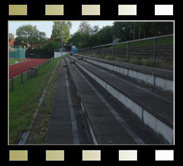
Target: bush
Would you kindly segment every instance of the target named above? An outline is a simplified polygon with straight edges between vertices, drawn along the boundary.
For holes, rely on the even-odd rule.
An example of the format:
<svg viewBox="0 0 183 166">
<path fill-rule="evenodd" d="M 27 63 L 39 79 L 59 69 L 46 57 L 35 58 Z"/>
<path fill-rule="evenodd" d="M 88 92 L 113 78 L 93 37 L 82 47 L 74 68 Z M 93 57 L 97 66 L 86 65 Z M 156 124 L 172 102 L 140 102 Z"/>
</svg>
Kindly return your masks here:
<svg viewBox="0 0 183 166">
<path fill-rule="evenodd" d="M 152 59 L 143 59 L 143 64 L 144 66 L 153 67 L 154 65 L 154 60 Z"/>
<path fill-rule="evenodd" d="M 129 62 L 133 64 L 142 65 L 143 65 L 143 64 L 140 58 L 132 57 L 134 58 L 130 58 Z"/>
<path fill-rule="evenodd" d="M 115 58 L 111 55 L 107 55 L 106 54 L 105 59 L 109 60 L 113 60 Z"/>
<path fill-rule="evenodd" d="M 54 56 L 54 50 L 58 49 L 60 48 L 58 43 L 54 41 L 51 41 L 47 43 L 43 48 L 38 48 L 30 50 L 32 49 L 28 49 L 26 52 L 26 57 L 31 57 L 30 54 L 36 55 L 40 55 L 40 58 L 50 58 Z"/>
</svg>

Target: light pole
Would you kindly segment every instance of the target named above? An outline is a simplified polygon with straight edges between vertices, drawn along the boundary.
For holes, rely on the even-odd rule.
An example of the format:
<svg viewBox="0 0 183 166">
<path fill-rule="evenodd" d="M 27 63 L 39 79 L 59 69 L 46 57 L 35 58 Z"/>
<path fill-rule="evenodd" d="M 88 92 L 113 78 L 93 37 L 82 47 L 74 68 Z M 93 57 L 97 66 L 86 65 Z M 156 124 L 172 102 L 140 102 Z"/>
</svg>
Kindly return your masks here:
<svg viewBox="0 0 183 166">
<path fill-rule="evenodd" d="M 63 21 L 62 24 L 62 36 L 61 41 L 62 51 L 61 56 L 63 56 Z"/>
<path fill-rule="evenodd" d="M 134 25 L 133 36 L 133 40 L 135 40 L 135 23 L 134 21 Z"/>
</svg>

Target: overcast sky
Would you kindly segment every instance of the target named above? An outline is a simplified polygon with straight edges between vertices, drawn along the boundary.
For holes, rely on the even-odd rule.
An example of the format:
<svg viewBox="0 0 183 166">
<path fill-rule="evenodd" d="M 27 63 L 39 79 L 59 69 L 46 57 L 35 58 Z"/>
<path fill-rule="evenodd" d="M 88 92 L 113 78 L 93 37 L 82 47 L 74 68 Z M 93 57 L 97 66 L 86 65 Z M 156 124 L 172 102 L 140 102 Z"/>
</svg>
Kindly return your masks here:
<svg viewBox="0 0 183 166">
<path fill-rule="evenodd" d="M 53 21 L 9 21 L 9 33 L 13 33 L 15 36 L 16 38 L 16 32 L 17 28 L 23 25 L 27 25 L 30 24 L 34 26 L 35 25 L 36 25 L 38 30 L 46 33 L 46 37 L 49 38 L 51 37 L 52 28 L 53 24 Z M 100 29 L 101 28 L 104 26 L 108 25 L 112 26 L 114 21 L 86 21 L 93 27 L 95 25 L 99 25 Z M 78 29 L 79 24 L 80 26 L 81 21 L 71 21 L 72 23 L 71 34 L 75 33 Z"/>
</svg>

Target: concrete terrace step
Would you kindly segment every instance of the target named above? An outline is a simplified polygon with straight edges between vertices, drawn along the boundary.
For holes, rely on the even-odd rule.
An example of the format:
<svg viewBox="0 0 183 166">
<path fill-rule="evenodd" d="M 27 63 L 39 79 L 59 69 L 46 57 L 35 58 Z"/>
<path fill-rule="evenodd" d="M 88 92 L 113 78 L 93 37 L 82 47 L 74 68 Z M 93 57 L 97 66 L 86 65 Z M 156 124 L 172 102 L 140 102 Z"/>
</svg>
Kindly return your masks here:
<svg viewBox="0 0 183 166">
<path fill-rule="evenodd" d="M 81 75 L 77 68 L 76 68 L 75 64 L 70 64 L 68 59 L 67 57 L 68 66 L 74 82 L 76 86 L 78 92 L 81 99 L 82 104 L 85 111 L 85 113 L 91 125 L 94 135 L 95 139 L 96 139 L 98 144 L 135 144 L 137 143 L 120 124 L 102 100 L 98 97 L 96 93 L 89 85 Z"/>
<path fill-rule="evenodd" d="M 101 58 L 97 58 L 85 56 L 82 56 L 84 60 L 85 60 L 98 66 L 109 69 L 110 70 L 137 80 L 161 90 L 166 91 L 173 92 L 173 72 L 169 70 L 155 68 L 151 67 L 147 67 L 138 65 L 121 62 L 113 60 L 106 60 Z"/>
<path fill-rule="evenodd" d="M 91 77 L 94 79 L 118 100 L 128 108 L 140 118 L 144 124 L 148 125 L 154 132 L 163 136 L 170 144 L 173 143 L 173 102 L 170 102 L 150 93 L 149 94 L 147 90 L 144 90 L 135 85 L 128 83 L 127 81 L 112 75 L 103 70 L 96 67 L 81 60 L 77 60 L 75 57 L 76 64 L 85 72 Z"/>
<path fill-rule="evenodd" d="M 66 68 L 62 66 L 65 64 L 63 59 L 61 60 L 61 64 L 60 71 L 58 81 L 55 95 L 54 100 L 53 108 L 51 114 L 51 118 L 50 125 L 48 129 L 47 144 L 73 144 L 73 140 L 72 129 L 71 120 L 69 110 L 68 100 L 66 88 L 66 81 L 65 76 Z"/>
</svg>

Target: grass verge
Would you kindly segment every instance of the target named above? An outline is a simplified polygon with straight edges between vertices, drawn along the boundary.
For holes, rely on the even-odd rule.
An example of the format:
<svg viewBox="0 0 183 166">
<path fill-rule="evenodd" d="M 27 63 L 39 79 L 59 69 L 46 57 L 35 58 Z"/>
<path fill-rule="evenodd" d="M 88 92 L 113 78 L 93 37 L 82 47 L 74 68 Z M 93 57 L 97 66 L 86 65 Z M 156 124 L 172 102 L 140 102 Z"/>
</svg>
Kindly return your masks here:
<svg viewBox="0 0 183 166">
<path fill-rule="evenodd" d="M 123 57 L 120 58 L 115 56 L 113 58 L 113 56 L 109 54 L 105 56 L 102 55 L 92 54 L 91 57 L 103 58 L 104 59 L 111 60 L 115 60 L 119 61 L 133 64 L 146 66 L 149 67 L 153 67 L 160 68 L 164 69 L 173 70 L 173 62 L 169 60 L 164 60 L 156 59 L 155 61 L 151 58 L 148 59 L 144 58 L 136 57 L 132 57 L 128 60 L 127 58 Z"/>
<path fill-rule="evenodd" d="M 54 96 L 58 79 L 59 71 L 59 69 L 60 63 L 58 63 L 54 73 L 48 87 L 45 97 L 40 107 L 39 106 L 39 111 L 31 129 L 29 135 L 27 139 L 26 144 L 46 144 L 46 141 L 49 124 L 50 120 L 51 112 L 53 106 Z"/>
<path fill-rule="evenodd" d="M 131 42 L 130 45 L 131 49 L 133 47 L 140 47 L 153 46 L 154 42 L 154 40 L 150 39 L 152 40 L 141 41 Z M 170 36 L 170 37 L 163 38 L 157 39 L 157 46 L 160 46 L 173 45 L 173 37 Z M 117 48 L 126 48 L 127 46 L 126 42 L 125 44 L 120 44 L 114 45 L 114 49 Z M 106 49 L 112 49 L 113 46 L 109 46 L 111 47 L 107 47 Z"/>
<path fill-rule="evenodd" d="M 35 77 L 30 79 L 25 80 L 23 84 L 19 84 L 11 91 L 9 91 L 9 144 L 17 144 L 21 138 L 22 134 L 26 131 L 28 130 L 30 124 L 36 109 L 38 107 L 38 103 L 39 99 L 42 94 L 44 89 L 46 86 L 50 76 L 57 62 L 60 58 L 58 58 L 53 60 L 38 71 L 38 76 Z M 20 79 L 16 76 L 15 81 L 16 83 L 16 79 Z"/>
<path fill-rule="evenodd" d="M 15 64 L 15 61 L 20 62 L 24 62 L 25 60 L 12 59 L 9 59 L 9 64 Z"/>
</svg>

